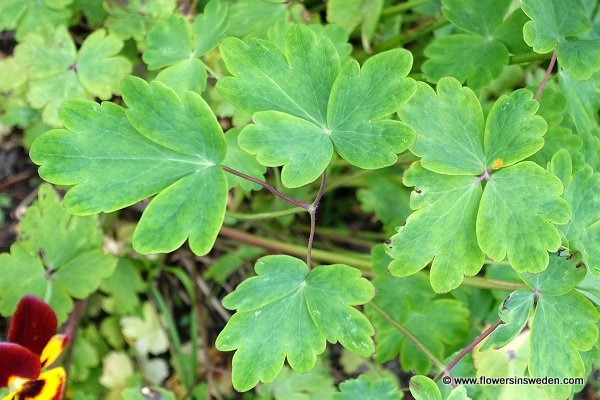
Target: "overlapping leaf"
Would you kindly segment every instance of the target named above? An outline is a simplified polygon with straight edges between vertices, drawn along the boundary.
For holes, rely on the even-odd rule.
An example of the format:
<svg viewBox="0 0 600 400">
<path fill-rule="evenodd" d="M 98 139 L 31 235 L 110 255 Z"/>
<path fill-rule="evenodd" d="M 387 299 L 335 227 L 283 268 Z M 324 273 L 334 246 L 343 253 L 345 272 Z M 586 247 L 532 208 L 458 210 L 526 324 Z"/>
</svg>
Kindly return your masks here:
<svg viewBox="0 0 600 400">
<path fill-rule="evenodd" d="M 310 370 L 315 364 L 317 355 L 324 351 L 327 341 L 334 343 L 339 341 L 346 348 L 362 356 L 369 356 L 374 350 L 372 339 L 373 328 L 365 316 L 351 306 L 366 304 L 375 295 L 371 283 L 362 277 L 358 270 L 340 264 L 317 267 L 309 271 L 304 261 L 288 256 L 265 256 L 258 260 L 255 269 L 258 276 L 246 280 L 232 293 L 223 300 L 224 306 L 237 311 L 227 324 L 216 340 L 216 347 L 222 351 L 237 350 L 233 358 L 233 386 L 240 391 L 248 391 L 260 381 L 269 383 L 278 375 L 286 358 L 292 368 L 302 372 Z"/>
<path fill-rule="evenodd" d="M 581 252 L 582 260 L 592 273 L 600 273 L 600 197 L 596 194 L 600 193 L 600 174 L 594 172 L 591 167 L 585 166 L 578 170 L 571 176 L 571 160 L 568 152 L 563 150 L 556 154 L 552 160 L 553 172 L 558 176 L 562 176 L 566 188 L 564 197 L 571 207 L 573 216 L 568 223 L 559 227 L 564 236 L 568 241 L 571 250 Z M 566 165 L 560 167 L 561 158 Z"/>
<path fill-rule="evenodd" d="M 416 93 L 400 112 L 401 118 L 416 130 L 417 138 L 410 151 L 423 158 L 407 171 L 404 178 L 406 186 L 416 186 L 411 198 L 411 206 L 415 211 L 392 239 L 388 253 L 395 259 L 390 265 L 391 272 L 398 276 L 407 276 L 421 269 L 433 260 L 431 278 L 432 287 L 438 292 L 448 291 L 458 286 L 462 280 L 462 275 L 475 275 L 484 262 L 484 254 L 495 260 L 501 260 L 506 257 L 516 271 L 542 271 L 548 263 L 548 251 L 557 251 L 561 236 L 552 224 L 566 223 L 570 217 L 568 204 L 561 198 L 562 184 L 558 179 L 544 169 L 531 162 L 519 162 L 542 148 L 546 124 L 543 118 L 535 115 L 537 104 L 529 91 L 522 89 L 499 98 L 491 109 L 485 122 L 480 104 L 471 89 L 461 87 L 455 78 L 444 78 L 439 81 L 436 94 L 428 85 L 420 84 Z"/>
<path fill-rule="evenodd" d="M 19 241 L 12 245 L 10 253 L 0 254 L 0 273 L 3 277 L 0 281 L 0 314 L 11 315 L 18 301 L 26 294 L 31 294 L 48 300 L 60 321 L 64 321 L 74 305 L 72 298 L 83 299 L 95 291 L 104 279 L 113 273 L 116 263 L 116 258 L 105 254 L 102 249 L 103 240 L 97 217 L 74 217 L 67 213 L 51 186 L 42 184 L 39 189 L 39 201 L 28 208 L 27 212 L 19 225 L 20 235 Z"/>
<path fill-rule="evenodd" d="M 426 274 L 421 272 L 408 277 L 400 278 L 391 277 L 386 272 L 373 281 L 377 291 L 374 302 L 385 310 L 390 316 L 403 325 L 412 333 L 421 340 L 424 344 L 433 354 L 442 359 L 449 355 L 449 348 L 463 341 L 467 337 L 468 319 L 469 312 L 462 303 L 456 300 L 441 298 L 433 292 L 428 282 Z M 430 360 L 426 357 L 403 335 L 399 332 L 383 317 L 367 306 L 367 311 L 376 329 L 376 341 L 377 345 L 375 359 L 379 362 L 384 362 L 400 356 L 400 364 L 405 371 L 414 371 L 418 373 L 428 373 L 432 367 Z M 379 255 L 374 258 L 376 264 L 389 262 L 387 258 Z M 375 255 L 380 251 L 374 249 Z M 399 298 L 398 293 L 402 294 Z"/>
<path fill-rule="evenodd" d="M 61 25 L 67 23 L 71 15 L 71 11 L 69 7 L 72 0 L 4 0 L 0 2 L 0 31 L 12 30 L 16 30 L 16 38 L 21 41 L 28 33 L 35 33 L 47 27 L 52 27 Z"/>
<path fill-rule="evenodd" d="M 293 370 L 288 367 L 283 367 L 282 371 L 273 382 L 266 384 L 261 384 L 257 389 L 259 395 L 258 400 L 332 400 L 336 392 L 332 375 L 323 361 L 317 361 L 315 367 L 308 372 L 302 373 Z"/>
<path fill-rule="evenodd" d="M 47 35 L 37 34 L 29 34 L 15 50 L 15 56 L 20 63 L 29 69 L 29 77 L 27 98 L 33 108 L 43 109 L 43 121 L 55 127 L 60 125 L 57 112 L 60 105 L 67 99 L 91 99 L 95 97 L 102 99 L 108 99 L 117 91 L 120 80 L 132 70 L 128 60 L 117 55 L 123 46 L 123 41 L 106 34 L 105 30 L 98 30 L 87 37 L 78 52 L 66 27 L 61 25 Z"/>
<path fill-rule="evenodd" d="M 106 20 L 105 25 L 111 33 L 123 40 L 132 38 L 138 42 L 138 46 L 143 47 L 146 34 L 153 24 L 162 19 L 169 17 L 175 9 L 177 3 L 170 0 L 130 0 L 124 2 L 120 0 L 105 0 L 103 4 L 108 16 Z"/>
<path fill-rule="evenodd" d="M 381 379 L 375 380 L 369 379 L 366 375 L 362 375 L 355 379 L 346 380 L 340 384 L 340 393 L 337 393 L 333 400 L 400 400 L 402 397 L 402 393 L 398 391 L 396 383 L 392 380 L 388 379 Z"/>
<path fill-rule="evenodd" d="M 525 24 L 523 32 L 525 41 L 538 53 L 556 52 L 559 65 L 571 74 L 575 79 L 584 80 L 589 78 L 593 72 L 600 70 L 600 39 L 585 39 L 580 37 L 592 29 L 592 22 L 586 14 L 585 7 L 581 0 L 574 0 L 566 2 L 562 0 L 522 0 L 522 9 L 532 20 Z"/>
<path fill-rule="evenodd" d="M 436 82 L 443 76 L 454 76 L 462 82 L 466 82 L 474 89 L 480 88 L 499 76 L 503 69 L 508 63 L 510 50 L 523 48 L 519 44 L 523 23 L 522 13 L 519 9 L 504 21 L 505 16 L 511 4 L 511 0 L 442 0 L 443 14 L 449 21 L 464 32 L 437 38 L 425 50 L 425 55 L 429 58 L 423 65 L 422 69 L 427 79 L 432 82 Z M 517 35 L 519 40 L 514 40 Z"/>
<path fill-rule="evenodd" d="M 579 258 L 574 256 L 564 257 L 553 255 L 546 271 L 536 275 L 525 273 L 520 276 L 533 292 L 522 290 L 512 293 L 506 302 L 501 306 L 500 315 L 505 324 L 496 329 L 488 339 L 483 348 L 502 347 L 518 336 L 526 322 L 536 299 L 533 315 L 531 322 L 530 351 L 528 366 L 530 376 L 539 377 L 584 377 L 586 373 L 581 353 L 590 350 L 598 340 L 598 329 L 597 325 L 600 315 L 594 305 L 582 295 L 572 290 L 584 278 L 585 270 L 579 263 Z M 572 390 L 570 385 L 546 385 L 542 387 L 551 398 L 567 398 Z M 559 352 L 554 350 L 560 348 Z"/>
<path fill-rule="evenodd" d="M 158 81 L 149 84 L 138 78 L 129 78 L 122 81 L 121 90 L 128 110 L 107 101 L 101 105 L 83 101 L 68 102 L 61 109 L 61 120 L 67 129 L 55 130 L 46 133 L 35 142 L 30 153 L 32 160 L 40 165 L 40 175 L 49 182 L 74 186 L 65 197 L 65 205 L 70 212 L 82 215 L 116 210 L 156 195 L 145 210 L 133 236 L 133 246 L 142 253 L 171 251 L 181 246 L 189 236 L 191 249 L 198 254 L 204 254 L 210 250 L 223 221 L 227 194 L 226 176 L 219 165 L 224 160 L 226 149 L 222 130 L 210 108 L 199 95 L 189 91 L 181 97 Z"/>
<path fill-rule="evenodd" d="M 147 35 L 147 46 L 142 57 L 150 70 L 162 69 L 156 78 L 180 93 L 190 90 L 201 92 L 206 88 L 207 75 L 205 66 L 200 58 L 214 47 L 222 37 L 227 25 L 227 6 L 219 0 L 212 0 L 206 6 L 202 15 L 197 16 L 191 26 L 184 17 L 173 15 L 155 24 Z"/>
<path fill-rule="evenodd" d="M 433 380 L 425 376 L 419 375 L 415 375 L 410 380 L 409 386 L 411 394 L 416 400 L 442 400 L 442 395 L 439 388 L 438 388 Z M 450 392 L 446 398 L 446 400 L 469 400 L 465 387 L 461 385 L 456 387 Z"/>
<path fill-rule="evenodd" d="M 276 45 L 255 38 L 245 42 L 231 37 L 222 42 L 221 51 L 227 67 L 234 76 L 221 79 L 217 87 L 223 95 L 237 107 L 252 113 L 254 123 L 245 128 L 240 135 L 240 146 L 257 156 L 258 161 L 267 166 L 283 166 L 282 181 L 287 187 L 299 187 L 316 179 L 326 168 L 335 150 L 340 156 L 352 164 L 362 168 L 379 168 L 393 164 L 396 160 L 396 154 L 405 150 L 414 138 L 411 128 L 400 122 L 384 118 L 397 110 L 414 92 L 414 82 L 406 77 L 412 62 L 410 53 L 399 48 L 373 56 L 360 68 L 358 62 L 351 60 L 340 66 L 339 56 L 332 42 L 326 36 L 318 36 L 309 28 L 294 24 L 289 30 L 283 54 Z"/>
</svg>

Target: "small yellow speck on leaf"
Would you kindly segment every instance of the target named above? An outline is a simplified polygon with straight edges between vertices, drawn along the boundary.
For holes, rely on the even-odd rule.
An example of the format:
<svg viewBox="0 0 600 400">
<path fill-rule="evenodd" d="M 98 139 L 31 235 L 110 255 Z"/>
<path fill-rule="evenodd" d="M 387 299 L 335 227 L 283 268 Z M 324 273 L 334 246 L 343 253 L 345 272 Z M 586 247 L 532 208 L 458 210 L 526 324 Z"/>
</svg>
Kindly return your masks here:
<svg viewBox="0 0 600 400">
<path fill-rule="evenodd" d="M 496 159 L 492 164 L 492 169 L 495 170 L 500 169 L 503 165 L 503 161 L 500 159 Z"/>
</svg>

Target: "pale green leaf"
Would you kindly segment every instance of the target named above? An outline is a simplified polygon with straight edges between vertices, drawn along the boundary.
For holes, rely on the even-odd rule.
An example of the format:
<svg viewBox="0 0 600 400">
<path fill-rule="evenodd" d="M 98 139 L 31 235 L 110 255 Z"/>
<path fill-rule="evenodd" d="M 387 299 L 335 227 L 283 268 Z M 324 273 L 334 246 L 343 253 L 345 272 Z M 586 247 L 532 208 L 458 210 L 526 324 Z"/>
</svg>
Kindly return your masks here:
<svg viewBox="0 0 600 400">
<path fill-rule="evenodd" d="M 121 258 L 114 272 L 111 276 L 104 280 L 100 288 L 104 292 L 110 295 L 112 301 L 111 305 L 112 307 L 111 313 L 124 314 L 130 313 L 137 308 L 140 302 L 138 293 L 142 292 L 146 287 L 134 260 L 126 258 Z"/>
<path fill-rule="evenodd" d="M 105 0 L 103 5 L 108 15 L 106 19 L 105 24 L 109 32 L 124 40 L 132 38 L 143 48 L 145 37 L 149 29 L 157 22 L 171 15 L 176 7 L 176 2 L 172 0 L 129 0 L 125 2 L 118 0 Z"/>
<path fill-rule="evenodd" d="M 218 165 L 225 157 L 225 141 L 220 127 L 214 115 L 202 98 L 195 93 L 187 92 L 181 98 L 164 85 L 154 82 L 149 85 L 137 77 L 124 80 L 121 89 L 128 107 L 127 111 L 113 103 L 69 102 L 61 110 L 61 118 L 67 129 L 50 131 L 35 141 L 30 154 L 31 158 L 40 165 L 40 174 L 47 180 L 58 184 L 75 185 L 66 195 L 65 204 L 70 211 L 77 214 L 85 214 L 114 211 L 157 194 L 147 207 L 134 234 L 134 247 L 141 252 L 167 252 L 178 248 L 189 236 L 191 249 L 199 255 L 209 251 L 221 226 L 226 205 L 227 185 L 224 173 Z"/>
<path fill-rule="evenodd" d="M 67 23 L 71 15 L 71 11 L 68 7 L 72 0 L 66 0 L 55 2 L 40 0 L 4 0 L 0 2 L 0 31 L 3 31 L 16 29 L 16 37 L 20 42 L 28 33 L 38 33 L 50 26 L 57 26 Z"/>
<path fill-rule="evenodd" d="M 222 301 L 225 307 L 238 310 L 216 339 L 216 347 L 222 351 L 237 350 L 233 358 L 233 386 L 240 391 L 248 391 L 260 381 L 267 383 L 275 379 L 282 367 L 286 357 L 291 367 L 301 372 L 310 370 L 315 364 L 317 355 L 325 350 L 326 341 L 334 343 L 339 341 L 343 346 L 363 356 L 369 356 L 374 350 L 371 337 L 373 330 L 368 320 L 358 311 L 351 306 L 365 304 L 373 297 L 374 291 L 370 282 L 363 278 L 358 270 L 342 265 L 320 266 L 309 271 L 305 262 L 289 256 L 266 256 L 258 260 L 255 269 L 258 275 L 245 281 Z"/>
<path fill-rule="evenodd" d="M 227 36 L 246 37 L 253 36 L 264 37 L 264 34 L 267 29 L 282 20 L 286 20 L 288 15 L 288 7 L 285 0 L 238 0 L 229 7 L 228 16 L 229 22 L 226 32 Z"/>
<path fill-rule="evenodd" d="M 510 294 L 501 305 L 498 314 L 503 323 L 495 329 L 482 346 L 480 350 L 487 350 L 492 348 L 497 349 L 506 345 L 515 339 L 522 331 L 529 318 L 534 301 L 534 296 L 530 291 L 524 290 L 519 290 Z"/>
<path fill-rule="evenodd" d="M 420 375 L 416 375 L 411 377 L 409 385 L 410 391 L 413 396 L 416 400 L 442 400 L 441 392 L 433 380 L 425 376 Z"/>
<path fill-rule="evenodd" d="M 169 343 L 166 331 L 161 322 L 160 317 L 153 306 L 149 302 L 143 303 L 143 315 L 141 318 L 136 316 L 123 316 L 120 321 L 124 336 L 133 343 L 138 353 L 143 356 L 150 354 L 157 355 L 169 350 Z"/>
</svg>

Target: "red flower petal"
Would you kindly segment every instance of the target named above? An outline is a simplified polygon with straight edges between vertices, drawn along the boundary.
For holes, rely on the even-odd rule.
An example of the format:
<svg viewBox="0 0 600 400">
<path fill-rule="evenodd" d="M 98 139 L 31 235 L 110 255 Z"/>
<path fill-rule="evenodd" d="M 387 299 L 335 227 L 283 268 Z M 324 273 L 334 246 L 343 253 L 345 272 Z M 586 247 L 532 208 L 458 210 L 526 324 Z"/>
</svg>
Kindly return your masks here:
<svg viewBox="0 0 600 400">
<path fill-rule="evenodd" d="M 33 296 L 27 295 L 22 298 L 18 305 L 11 321 L 8 336 L 8 341 L 22 345 L 40 357 L 45 346 L 55 333 L 57 328 L 57 319 L 51 307 L 39 299 Z"/>
<path fill-rule="evenodd" d="M 17 344 L 4 342 L 0 342 L 0 387 L 8 387 L 9 381 L 12 377 L 18 377 L 30 379 L 36 379 L 40 376 L 41 365 L 39 356 L 33 353 L 26 348 Z"/>
</svg>

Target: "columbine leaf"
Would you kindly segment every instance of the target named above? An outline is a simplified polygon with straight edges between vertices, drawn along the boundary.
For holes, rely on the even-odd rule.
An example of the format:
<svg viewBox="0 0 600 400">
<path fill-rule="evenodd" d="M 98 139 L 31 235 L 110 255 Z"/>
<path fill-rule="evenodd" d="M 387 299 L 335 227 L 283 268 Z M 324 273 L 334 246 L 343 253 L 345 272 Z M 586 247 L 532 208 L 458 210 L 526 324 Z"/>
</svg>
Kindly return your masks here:
<svg viewBox="0 0 600 400">
<path fill-rule="evenodd" d="M 384 3 L 384 0 L 332 0 L 327 3 L 327 19 L 330 23 L 338 25 L 346 29 L 349 35 L 359 25 L 361 25 L 361 36 L 363 47 L 370 53 L 370 41 L 378 25 Z"/>
<path fill-rule="evenodd" d="M 325 350 L 326 341 L 334 343 L 339 341 L 343 346 L 360 355 L 369 356 L 374 350 L 371 338 L 373 328 L 365 316 L 351 306 L 365 304 L 373 297 L 374 293 L 371 283 L 360 276 L 359 271 L 344 265 L 319 266 L 309 271 L 304 261 L 291 257 L 281 255 L 264 257 L 258 260 L 255 269 L 258 276 L 246 280 L 232 293 L 225 297 L 223 303 L 226 308 L 237 310 L 218 337 L 216 343 L 217 348 L 222 351 L 237 350 L 233 358 L 233 386 L 240 391 L 249 390 L 260 381 L 269 383 L 277 376 L 286 357 L 291 367 L 301 372 L 310 370 L 316 362 L 316 356 Z"/>
<path fill-rule="evenodd" d="M 394 276 L 406 276 L 411 275 L 425 267 L 433 259 L 431 271 L 431 284 L 436 292 L 446 292 L 460 285 L 464 275 L 474 276 L 480 269 L 484 261 L 484 255 L 479 247 L 475 233 L 477 214 L 482 192 L 481 187 L 472 176 L 445 176 L 426 170 L 416 161 L 404 175 L 404 185 L 415 186 L 416 190 L 411 194 L 411 206 L 415 211 L 408 218 L 405 225 L 399 229 L 397 234 L 392 237 L 388 252 L 394 259 L 388 268 Z"/>
<path fill-rule="evenodd" d="M 402 152 L 412 140 L 412 132 L 405 124 L 384 118 L 398 109 L 412 94 L 414 82 L 404 77 L 409 71 L 412 60 L 409 53 L 401 49 L 389 51 L 370 58 L 361 69 L 356 61 L 349 61 L 340 67 L 339 55 L 332 42 L 326 36 L 319 36 L 309 28 L 294 24 L 286 36 L 285 53 L 269 42 L 253 39 L 246 43 L 232 38 L 225 40 L 221 46 L 224 60 L 233 77 L 224 78 L 218 82 L 218 90 L 237 107 L 252 113 L 255 124 L 246 127 L 240 135 L 240 146 L 257 156 L 258 161 L 267 166 L 283 165 L 282 182 L 289 187 L 298 187 L 313 181 L 322 173 L 332 157 L 334 148 L 347 161 L 362 168 L 379 168 L 393 164 L 397 153 Z"/>
<path fill-rule="evenodd" d="M 72 298 L 81 299 L 87 297 L 98 288 L 102 280 L 113 273 L 117 259 L 102 252 L 103 239 L 96 217 L 75 217 L 68 214 L 63 208 L 54 190 L 48 185 L 42 185 L 39 190 L 39 201 L 29 208 L 19 226 L 22 239 L 11 247 L 11 253 L 0 254 L 0 274 L 4 277 L 0 282 L 0 312 L 4 315 L 12 314 L 18 301 L 27 293 L 47 300 L 54 310 L 59 321 L 64 321 L 73 304 Z"/>
<path fill-rule="evenodd" d="M 88 36 L 77 53 L 74 42 L 65 26 L 60 26 L 46 35 L 38 34 L 29 34 L 15 50 L 15 58 L 29 68 L 30 79 L 27 97 L 33 108 L 43 109 L 43 122 L 53 126 L 59 126 L 58 109 L 66 99 L 91 99 L 95 97 L 107 100 L 115 92 L 120 81 L 132 69 L 129 61 L 118 55 L 124 43 L 114 37 L 106 35 L 104 30 L 99 30 Z"/>
<path fill-rule="evenodd" d="M 600 189 L 600 174 L 596 173 L 588 166 L 584 166 L 572 175 L 565 178 L 564 183 L 566 187 L 564 197 L 571 207 L 573 215 L 570 221 L 565 225 L 560 226 L 559 228 L 569 243 L 571 250 L 581 252 L 583 263 L 593 272 L 600 272 L 600 247 L 598 239 L 600 238 L 600 199 L 596 194 Z M 567 156 L 570 167 L 570 157 L 565 151 L 556 154 L 552 161 L 557 161 L 561 155 Z"/>
<path fill-rule="evenodd" d="M 432 82 L 436 82 L 444 76 L 454 76 L 462 82 L 466 82 L 475 89 L 481 88 L 500 75 L 509 60 L 509 48 L 522 48 L 522 28 L 523 20 L 518 13 L 513 13 L 504 23 L 503 20 L 511 4 L 511 0 L 444 0 L 442 10 L 444 15 L 452 24 L 461 29 L 464 33 L 440 37 L 434 40 L 425 50 L 425 54 L 429 59 L 423 64 L 422 69 L 427 79 Z"/>
<path fill-rule="evenodd" d="M 105 279 L 99 288 L 110 295 L 110 306 L 108 312 L 119 314 L 121 315 L 131 313 L 138 306 L 140 302 L 138 293 L 142 292 L 147 287 L 142 278 L 134 260 L 125 258 L 121 258 L 114 272 L 109 278 Z M 105 310 L 108 307 L 104 306 Z"/>
<path fill-rule="evenodd" d="M 224 165 L 258 179 L 264 181 L 264 175 L 266 171 L 266 167 L 257 162 L 256 158 L 252 155 L 246 152 L 239 146 L 238 141 L 240 129 L 235 128 L 228 131 L 225 136 L 227 144 L 227 153 L 223 162 Z M 254 183 L 231 174 L 228 174 L 227 179 L 230 187 L 239 186 L 243 189 L 248 191 L 261 189 L 260 185 Z"/>
<path fill-rule="evenodd" d="M 458 286 L 462 280 L 462 274 L 472 275 L 478 272 L 483 262 L 483 253 L 495 260 L 507 259 L 516 270 L 535 272 L 543 270 L 548 262 L 547 251 L 556 251 L 560 243 L 560 235 L 552 223 L 566 223 L 570 217 L 569 205 L 560 197 L 563 189 L 560 181 L 544 169 L 531 162 L 519 162 L 542 148 L 546 124 L 542 117 L 534 115 L 538 105 L 529 91 L 522 89 L 500 97 L 492 107 L 484 127 L 482 108 L 473 92 L 453 78 L 443 78 L 437 85 L 437 94 L 426 84 L 420 84 L 417 92 L 399 113 L 402 119 L 412 126 L 418 134 L 411 150 L 423 159 L 408 171 L 405 178 L 405 185 L 416 187 L 411 199 L 411 207 L 417 210 L 392 239 L 389 254 L 396 259 L 390 266 L 391 273 L 404 277 L 419 270 L 433 259 L 431 282 L 437 292 L 447 291 Z M 421 249 L 415 252 L 412 242 L 417 240 Z M 482 181 L 486 182 L 482 196 L 480 186 Z M 472 231 L 475 219 L 476 234 Z"/>
<path fill-rule="evenodd" d="M 3 31 L 16 29 L 16 37 L 20 42 L 27 34 L 41 31 L 41 30 L 48 26 L 55 26 L 67 23 L 71 15 L 71 11 L 68 7 L 72 0 L 67 0 L 57 3 L 50 0 L 5 0 L 0 3 L 0 31 Z"/>
<path fill-rule="evenodd" d="M 205 89 L 207 76 L 206 69 L 200 58 L 215 46 L 223 36 L 227 23 L 226 15 L 227 11 L 226 5 L 219 0 L 213 0 L 205 6 L 204 14 L 197 16 L 191 27 L 183 17 L 174 15 L 155 24 L 148 33 L 147 37 L 148 45 L 143 54 L 143 60 L 147 63 L 150 70 L 164 68 L 156 78 L 180 93 L 190 90 L 201 92 Z"/>
<path fill-rule="evenodd" d="M 310 371 L 305 373 L 301 373 L 284 366 L 281 372 L 273 382 L 266 384 L 262 384 L 257 387 L 260 400 L 332 400 L 336 392 L 332 375 L 323 362 L 317 361 L 316 366 Z"/>
<path fill-rule="evenodd" d="M 127 339 L 133 342 L 138 353 L 143 356 L 150 354 L 158 355 L 168 350 L 169 344 L 167 334 L 158 314 L 154 308 L 150 303 L 146 302 L 143 306 L 143 317 L 129 316 L 122 317 L 120 321 L 122 326 L 123 334 Z"/>
<path fill-rule="evenodd" d="M 374 280 L 377 293 L 374 301 L 393 318 L 422 340 L 425 345 L 433 354 L 442 359 L 449 355 L 450 347 L 458 344 L 466 339 L 468 324 L 468 311 L 462 303 L 456 300 L 438 297 L 432 290 L 425 273 L 420 273 L 404 278 L 395 278 L 384 272 Z M 428 373 L 431 369 L 431 362 L 418 349 L 390 324 L 387 320 L 367 306 L 366 309 L 376 328 L 376 341 L 377 345 L 375 359 L 379 362 L 384 362 L 392 359 L 399 355 L 402 368 L 406 371 L 415 371 L 419 373 Z M 382 258 L 379 262 L 385 264 L 386 260 Z M 403 293 L 400 298 L 397 293 Z"/>
<path fill-rule="evenodd" d="M 340 384 L 340 392 L 333 398 L 336 400 L 400 400 L 402 397 L 402 393 L 398 391 L 396 383 L 389 379 L 370 380 L 366 375 L 362 375 L 355 379 L 346 380 Z"/>
<path fill-rule="evenodd" d="M 581 80 L 588 79 L 596 71 L 600 70 L 600 40 L 585 40 L 577 37 L 592 29 L 592 24 L 587 16 L 581 0 L 575 0 L 567 2 L 560 0 L 522 0 L 522 10 L 533 20 L 525 24 L 523 33 L 525 41 L 538 53 L 544 53 L 556 50 L 559 65 L 566 70 L 575 78 Z"/>
<path fill-rule="evenodd" d="M 82 214 L 114 211 L 157 194 L 146 209 L 134 233 L 133 244 L 137 251 L 146 253 L 171 251 L 179 247 L 189 236 L 191 249 L 198 254 L 204 254 L 210 250 L 223 221 L 226 203 L 227 185 L 224 173 L 218 165 L 225 157 L 225 141 L 220 127 L 212 111 L 200 96 L 189 91 L 180 98 L 172 90 L 157 82 L 149 85 L 137 77 L 124 80 L 121 87 L 125 101 L 130 106 L 127 111 L 113 103 L 69 102 L 61 110 L 61 118 L 67 129 L 50 131 L 35 142 L 30 153 L 31 159 L 41 165 L 40 174 L 47 180 L 58 184 L 75 185 L 65 196 L 65 204 L 71 213 Z"/>
<path fill-rule="evenodd" d="M 563 190 L 560 180 L 533 162 L 523 162 L 494 173 L 484 190 L 477 220 L 477 238 L 481 248 L 492 260 L 503 260 L 507 255 L 512 267 L 518 271 L 540 272 L 544 270 L 548 263 L 548 251 L 556 251 L 562 242 L 557 229 L 550 223 L 559 224 L 569 222 L 570 214 L 568 204 L 560 196 Z"/>
<path fill-rule="evenodd" d="M 497 40 L 491 40 L 482 36 L 466 34 L 456 34 L 436 39 L 424 52 L 428 59 L 421 68 L 429 81 L 436 82 L 442 77 L 450 75 L 455 77 L 462 82 L 466 82 L 475 89 L 483 87 L 501 74 L 504 66 L 508 64 L 509 56 L 506 46 Z"/>
<path fill-rule="evenodd" d="M 171 0 L 131 0 L 124 2 L 117 0 L 104 0 L 104 7 L 108 15 L 105 25 L 110 32 L 123 40 L 134 38 L 139 46 L 143 44 L 147 32 L 154 23 L 171 15 L 177 4 Z"/>
<path fill-rule="evenodd" d="M 415 375 L 410 380 L 409 386 L 411 395 L 417 400 L 442 400 L 442 395 L 436 383 L 431 379 L 425 376 L 419 375 Z M 466 389 L 462 385 L 452 389 L 446 398 L 446 400 L 471 400 L 467 395 Z"/>
<path fill-rule="evenodd" d="M 501 308 L 500 315 L 506 325 L 500 327 L 490 335 L 484 347 L 502 346 L 518 335 L 529 313 L 527 306 L 532 307 L 537 297 L 531 327 L 529 364 L 529 375 L 536 377 L 585 377 L 585 366 L 580 353 L 592 349 L 598 338 L 598 330 L 597 323 L 600 316 L 595 306 L 582 295 L 571 290 L 582 279 L 585 272 L 578 264 L 577 257 L 561 257 L 552 255 L 548 268 L 538 275 L 528 274 L 521 274 L 521 278 L 534 292 L 520 291 L 513 293 Z M 573 386 L 563 385 L 546 385 L 542 388 L 552 398 L 565 398 L 569 396 Z M 561 352 L 551 352 L 551 348 L 561 347 Z M 523 301 L 511 301 L 514 295 Z"/>
</svg>

